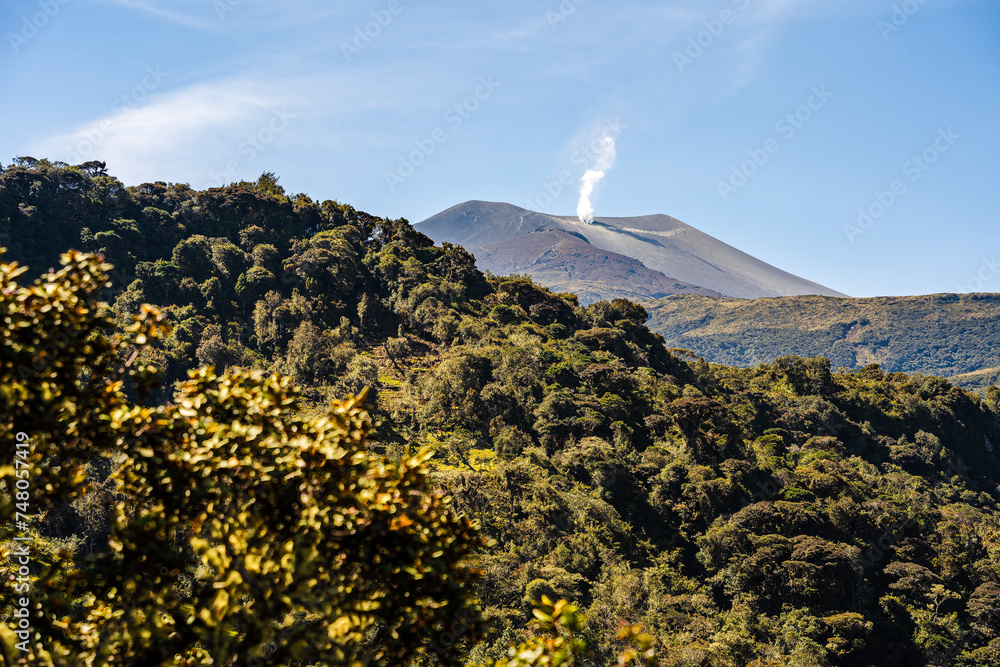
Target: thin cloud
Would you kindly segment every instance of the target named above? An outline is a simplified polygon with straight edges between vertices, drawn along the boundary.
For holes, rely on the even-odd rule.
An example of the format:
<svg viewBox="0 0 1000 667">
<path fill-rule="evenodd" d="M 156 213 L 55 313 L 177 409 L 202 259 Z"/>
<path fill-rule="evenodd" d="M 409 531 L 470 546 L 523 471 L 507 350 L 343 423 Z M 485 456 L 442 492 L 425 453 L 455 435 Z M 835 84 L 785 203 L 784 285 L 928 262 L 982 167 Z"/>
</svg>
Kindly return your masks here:
<svg viewBox="0 0 1000 667">
<path fill-rule="evenodd" d="M 704 49 L 705 60 L 716 61 L 714 76 L 698 78 L 700 82 L 716 94 L 726 97 L 753 83 L 773 47 L 794 24 L 801 21 L 813 21 L 836 16 L 877 15 L 885 11 L 864 0 L 740 0 L 736 2 L 712 3 L 708 5 L 693 2 L 658 13 L 671 36 L 668 42 L 670 53 L 684 53 L 690 39 L 706 29 L 707 21 L 719 26 L 721 12 L 730 11 L 733 17 Z M 708 62 L 694 62 L 685 72 L 698 68 L 709 70 Z M 699 55 L 694 61 L 703 60 Z"/>
<path fill-rule="evenodd" d="M 169 164 L 172 172 L 190 170 L 200 154 L 217 150 L 233 141 L 234 134 L 266 121 L 273 107 L 280 107 L 284 96 L 277 91 L 243 79 L 222 83 L 199 84 L 186 89 L 152 98 L 149 103 L 139 106 L 120 106 L 111 113 L 86 124 L 43 141 L 36 151 L 73 163 L 96 159 L 113 164 L 116 172 L 128 181 L 138 181 L 154 178 L 156 168 Z"/>
<path fill-rule="evenodd" d="M 148 14 L 162 20 L 198 29 L 218 31 L 236 27 L 257 29 L 272 32 L 284 30 L 292 26 L 313 25 L 325 21 L 335 21 L 349 16 L 351 8 L 340 4 L 331 3 L 327 0 L 296 0 L 294 4 L 269 0 L 93 0 L 97 2 L 116 5 L 129 10 Z"/>
<path fill-rule="evenodd" d="M 340 145 L 351 138 L 358 118 L 381 114 L 390 119 L 412 114 L 438 113 L 456 93 L 440 89 L 453 87 L 398 67 L 375 67 L 366 69 L 328 72 L 291 79 L 275 73 L 253 73 L 225 80 L 205 82 L 174 91 L 152 93 L 140 103 L 125 105 L 117 103 L 107 114 L 47 138 L 28 148 L 28 152 L 75 164 L 91 160 L 104 160 L 124 182 L 134 183 L 152 179 L 184 178 L 216 171 L 236 157 L 243 142 L 263 132 L 267 137 L 273 118 L 294 118 L 268 144 L 267 155 L 275 154 L 279 145 L 315 148 L 319 144 Z M 455 86 L 464 95 L 465 87 Z"/>
<path fill-rule="evenodd" d="M 189 0 L 175 0 L 169 3 L 165 2 L 158 3 L 153 0 L 98 0 L 105 3 L 117 5 L 125 8 L 150 14 L 158 18 L 188 26 L 203 29 L 212 27 L 218 22 L 213 22 L 204 17 L 200 18 L 189 14 L 174 11 L 179 3 L 184 7 L 199 7 L 203 9 L 207 6 L 212 7 L 208 2 L 193 2 Z"/>
</svg>

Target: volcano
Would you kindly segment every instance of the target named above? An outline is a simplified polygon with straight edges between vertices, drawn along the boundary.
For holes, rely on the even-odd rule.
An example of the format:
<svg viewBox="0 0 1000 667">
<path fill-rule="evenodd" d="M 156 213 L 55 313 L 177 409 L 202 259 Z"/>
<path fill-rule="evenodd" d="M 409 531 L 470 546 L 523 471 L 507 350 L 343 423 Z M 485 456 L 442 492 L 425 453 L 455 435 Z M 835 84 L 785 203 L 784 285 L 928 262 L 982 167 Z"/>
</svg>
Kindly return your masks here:
<svg viewBox="0 0 1000 667">
<path fill-rule="evenodd" d="M 633 299 L 654 298 L 676 294 L 695 294 L 744 298 L 801 295 L 846 296 L 832 289 L 783 271 L 665 214 L 634 217 L 599 217 L 587 224 L 572 216 L 556 216 L 535 212 L 505 203 L 468 200 L 420 222 L 415 227 L 438 243 L 447 242 L 462 245 L 476 256 L 478 268 L 495 274 L 528 273 L 538 282 L 555 290 L 576 292 L 584 304 L 606 298 L 624 297 Z"/>
</svg>

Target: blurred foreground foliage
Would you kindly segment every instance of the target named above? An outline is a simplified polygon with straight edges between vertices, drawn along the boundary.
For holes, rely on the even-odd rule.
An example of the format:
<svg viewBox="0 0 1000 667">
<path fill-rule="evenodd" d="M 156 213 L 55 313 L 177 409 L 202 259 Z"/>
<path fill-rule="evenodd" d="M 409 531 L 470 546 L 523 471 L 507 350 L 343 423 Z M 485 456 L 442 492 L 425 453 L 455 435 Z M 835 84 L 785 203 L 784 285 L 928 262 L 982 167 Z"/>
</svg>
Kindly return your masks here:
<svg viewBox="0 0 1000 667">
<path fill-rule="evenodd" d="M 167 333 L 157 312 L 147 308 L 123 337 L 107 338 L 111 324 L 88 297 L 102 284 L 103 267 L 84 255 L 69 254 L 62 270 L 25 289 L 13 282 L 17 267 L 0 264 L 5 331 L 2 373 L 5 452 L 14 452 L 15 429 L 30 435 L 30 511 L 39 521 L 68 510 L 85 492 L 103 494 L 108 548 L 72 563 L 65 550 L 33 551 L 32 613 L 31 664 L 279 664 L 318 660 L 331 664 L 402 664 L 418 651 L 420 639 L 458 613 L 478 621 L 478 610 L 470 593 L 477 572 L 464 563 L 484 542 L 468 519 L 453 512 L 444 493 L 433 488 L 427 476 L 425 451 L 391 462 L 366 452 L 373 427 L 360 397 L 336 403 L 321 417 L 303 418 L 299 395 L 287 379 L 239 371 L 223 375 L 202 368 L 182 385 L 172 404 L 154 407 L 130 406 L 115 372 L 125 354 Z M 14 469 L 5 465 L 2 498 L 12 500 Z M 13 662 L 16 639 L 3 625 L 7 661 Z M 141 395 L 152 372 L 128 372 Z M 0 574 L 5 579 L 17 569 L 7 547 Z M 5 527 L 13 525 L 13 503 L 5 502 L 0 517 Z M 105 480 L 95 479 L 93 469 L 113 470 Z"/>
</svg>

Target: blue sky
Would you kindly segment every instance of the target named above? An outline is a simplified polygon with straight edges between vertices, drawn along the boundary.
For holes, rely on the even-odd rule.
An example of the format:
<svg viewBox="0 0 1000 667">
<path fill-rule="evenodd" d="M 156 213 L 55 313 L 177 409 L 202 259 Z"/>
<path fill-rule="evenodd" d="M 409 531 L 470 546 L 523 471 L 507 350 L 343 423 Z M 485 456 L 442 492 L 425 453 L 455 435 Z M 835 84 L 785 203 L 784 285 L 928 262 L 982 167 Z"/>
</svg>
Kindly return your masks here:
<svg viewBox="0 0 1000 667">
<path fill-rule="evenodd" d="M 420 220 L 467 199 L 496 200 L 557 214 L 574 214 L 581 175 L 598 160 L 589 146 L 609 134 L 616 142 L 616 161 L 594 190 L 596 217 L 667 213 L 774 265 L 854 296 L 1000 290 L 1000 168 L 1000 4 L 994 0 L 616 0 L 486 1 L 156 0 L 6 0 L 0 7 L 3 42 L 0 46 L 0 163 L 22 154 L 74 163 L 99 158 L 127 185 L 162 179 L 202 188 L 274 171 L 288 191 L 345 202 L 377 215 Z"/>
</svg>

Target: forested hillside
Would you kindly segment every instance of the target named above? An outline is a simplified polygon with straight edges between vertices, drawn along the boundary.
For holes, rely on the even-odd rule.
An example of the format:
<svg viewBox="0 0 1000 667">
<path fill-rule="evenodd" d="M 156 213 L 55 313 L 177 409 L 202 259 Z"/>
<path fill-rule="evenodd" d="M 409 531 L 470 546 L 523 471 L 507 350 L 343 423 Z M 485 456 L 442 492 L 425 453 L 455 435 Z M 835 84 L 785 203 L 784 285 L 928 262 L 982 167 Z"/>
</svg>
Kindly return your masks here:
<svg viewBox="0 0 1000 667">
<path fill-rule="evenodd" d="M 1000 665 L 1000 516 L 1000 389 L 976 396 L 937 377 L 884 372 L 877 366 L 832 373 L 829 359 L 786 357 L 747 369 L 720 366 L 666 345 L 646 324 L 646 309 L 623 299 L 581 307 L 572 294 L 555 294 L 522 277 L 483 276 L 465 249 L 433 243 L 403 220 L 381 219 L 339 203 L 285 193 L 273 175 L 204 192 L 165 182 L 125 188 L 96 162 L 76 167 L 23 158 L 0 173 L 0 245 L 38 276 L 70 248 L 101 254 L 116 267 L 102 296 L 122 337 L 120 357 L 150 377 L 113 400 L 147 404 L 104 421 L 146 425 L 171 446 L 193 489 L 216 502 L 228 489 L 255 494 L 238 464 L 274 477 L 268 492 L 283 493 L 278 472 L 294 477 L 318 455 L 307 441 L 291 460 L 275 444 L 273 469 L 254 458 L 257 429 L 283 443 L 332 431 L 351 435 L 336 470 L 369 455 L 383 462 L 371 482 L 429 494 L 436 522 L 424 533 L 451 545 L 444 560 L 475 583 L 475 602 L 420 547 L 418 512 L 385 519 L 385 535 L 404 530 L 392 557 L 412 552 L 415 565 L 398 569 L 399 581 L 372 565 L 370 600 L 396 600 L 408 616 L 379 621 L 350 636 L 379 664 L 468 664 L 503 659 L 509 646 L 528 639 L 532 607 L 543 597 L 572 600 L 589 616 L 586 629 L 552 609 L 541 619 L 586 641 L 590 656 L 569 664 L 612 664 L 643 625 L 661 664 L 675 666 Z M 232 643 L 257 622 L 280 647 L 283 628 L 278 599 L 258 604 L 277 615 L 254 620 L 247 611 L 265 592 L 249 587 L 241 605 L 196 582 L 221 576 L 235 554 L 215 551 L 218 571 L 194 568 L 199 550 L 248 525 L 194 508 L 173 539 L 192 543 L 174 586 L 140 564 L 128 570 L 170 599 L 191 605 L 192 620 L 232 607 L 235 620 L 190 641 Z M 136 493 L 170 505 L 166 484 L 181 484 L 148 460 L 116 489 L 89 490 L 62 514 L 39 517 L 39 540 L 83 578 L 109 548 L 108 508 Z M 308 578 L 319 591 L 332 580 L 323 557 L 339 566 L 342 525 L 366 526 L 334 490 L 286 500 L 300 513 L 329 522 L 329 531 L 309 532 Z M 114 622 L 124 645 L 152 639 L 121 634 L 124 622 L 67 593 L 65 611 L 81 634 Z M 171 333 L 140 340 L 132 315 L 145 303 L 158 307 Z M 272 665 L 310 659 L 337 665 L 324 646 L 271 649 Z M 331 423 L 309 421 L 365 386 L 374 425 L 369 433 L 354 401 L 337 405 Z M 5 372 L 17 379 L 19 344 L 13 333 L 3 348 Z M 246 378 L 254 370 L 289 376 L 302 393 L 273 380 L 258 386 Z M 412 451 L 423 445 L 435 449 L 425 481 Z M 425 603 L 409 597 L 426 575 L 437 587 Z M 308 626 L 341 607 L 325 606 L 286 627 Z M 22 312 L 28 302 L 4 282 L 10 313 Z M 165 657 L 141 664 L 205 664 L 193 648 L 185 663 Z M 269 576 L 281 585 L 285 559 L 274 555 Z M 453 510 L 474 519 L 484 540 L 473 537 Z M 129 461 L 154 456 L 143 446 L 127 445 Z M 8 392 L 3 400 L 30 415 L 25 399 Z M 287 532 L 294 524 L 282 513 L 272 529 Z M 14 568 L 8 549 L 2 567 Z"/>
<path fill-rule="evenodd" d="M 982 391 L 1000 382 L 1000 294 L 938 294 L 934 295 L 855 299 L 820 296 L 796 296 L 749 300 L 684 296 L 643 302 L 652 316 L 647 326 L 664 335 L 670 345 L 693 349 L 709 361 L 730 365 L 751 366 L 790 354 L 805 356 L 821 355 L 830 359 L 834 367 L 860 368 L 876 362 L 885 370 L 943 376 L 966 388 Z"/>
</svg>

